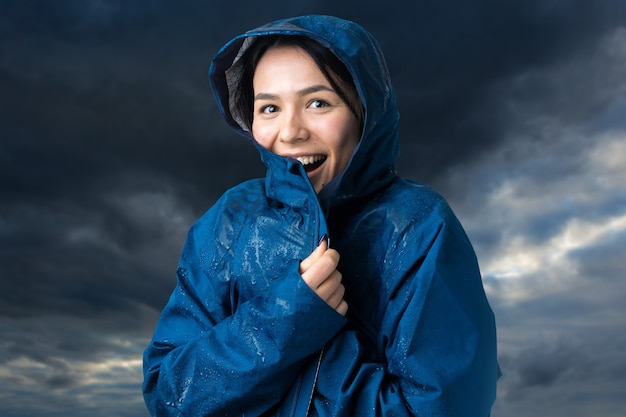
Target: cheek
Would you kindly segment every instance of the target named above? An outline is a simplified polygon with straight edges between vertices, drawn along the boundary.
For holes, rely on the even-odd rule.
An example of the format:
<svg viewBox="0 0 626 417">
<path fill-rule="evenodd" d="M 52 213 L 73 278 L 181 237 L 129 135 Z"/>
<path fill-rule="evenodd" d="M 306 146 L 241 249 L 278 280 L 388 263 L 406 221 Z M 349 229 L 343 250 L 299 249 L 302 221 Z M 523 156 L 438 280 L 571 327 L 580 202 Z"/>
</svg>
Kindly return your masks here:
<svg viewBox="0 0 626 417">
<path fill-rule="evenodd" d="M 333 126 L 331 131 L 335 132 L 335 136 L 333 138 L 333 142 L 332 146 L 342 154 L 342 159 L 349 159 L 359 140 L 359 136 L 357 123 L 353 123 L 353 121 L 349 119 L 350 120 L 342 120 Z"/>
<path fill-rule="evenodd" d="M 252 127 L 252 135 L 256 142 L 266 149 L 271 150 L 273 143 L 271 132 L 271 129 L 267 126 L 260 125 L 253 122 Z"/>
</svg>

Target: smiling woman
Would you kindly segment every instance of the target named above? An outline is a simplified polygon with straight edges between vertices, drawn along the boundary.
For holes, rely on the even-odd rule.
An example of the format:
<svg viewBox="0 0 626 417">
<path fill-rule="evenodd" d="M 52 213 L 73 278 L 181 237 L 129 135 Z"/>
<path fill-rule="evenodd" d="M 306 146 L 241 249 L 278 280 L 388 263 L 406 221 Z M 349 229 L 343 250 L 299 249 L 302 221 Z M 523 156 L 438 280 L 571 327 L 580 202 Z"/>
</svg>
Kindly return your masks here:
<svg viewBox="0 0 626 417">
<path fill-rule="evenodd" d="M 359 123 L 354 113 L 334 89 L 308 53 L 299 47 L 285 46 L 274 46 L 267 50 L 256 66 L 253 79 L 254 103 L 252 134 L 254 138 L 260 145 L 276 154 L 296 159 L 303 164 L 317 194 L 344 170 L 358 142 L 360 133 Z"/>
<path fill-rule="evenodd" d="M 429 188 L 396 176 L 395 163 L 398 151 L 398 111 L 388 72 L 377 42 L 358 24 L 329 16 L 305 16 L 272 23 L 234 38 L 219 51 L 212 63 L 209 76 L 220 109 L 227 123 L 257 147 L 267 168 L 266 178 L 247 181 L 229 190 L 190 230 L 179 265 L 177 286 L 164 310 L 144 357 L 144 397 L 153 416 L 212 415 L 280 416 L 363 416 L 488 417 L 494 400 L 498 371 L 494 317 L 484 293 L 475 254 L 465 232 L 443 198 Z"/>
</svg>

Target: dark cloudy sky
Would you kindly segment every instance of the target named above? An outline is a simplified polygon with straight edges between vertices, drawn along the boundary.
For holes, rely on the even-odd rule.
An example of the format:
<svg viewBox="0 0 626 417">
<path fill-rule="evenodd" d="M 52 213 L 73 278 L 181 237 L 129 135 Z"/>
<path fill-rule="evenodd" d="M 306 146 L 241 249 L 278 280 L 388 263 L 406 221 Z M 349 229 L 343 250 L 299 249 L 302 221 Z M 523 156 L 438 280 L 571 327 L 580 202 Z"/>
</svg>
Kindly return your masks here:
<svg viewBox="0 0 626 417">
<path fill-rule="evenodd" d="M 387 58 L 400 103 L 402 153 L 398 164 L 401 175 L 432 185 L 448 199 L 476 246 L 488 295 L 498 319 L 500 361 L 504 372 L 492 417 L 626 416 L 626 2 L 619 0 L 521 0 L 369 1 L 305 0 L 251 1 L 1 0 L 0 5 L 0 414 L 4 417 L 42 416 L 115 417 L 148 417 L 141 394 L 141 354 L 175 281 L 174 270 L 188 227 L 230 186 L 264 172 L 254 149 L 220 120 L 206 77 L 210 58 L 225 41 L 245 30 L 277 18 L 309 13 L 335 14 L 361 23 L 379 39 Z"/>
</svg>

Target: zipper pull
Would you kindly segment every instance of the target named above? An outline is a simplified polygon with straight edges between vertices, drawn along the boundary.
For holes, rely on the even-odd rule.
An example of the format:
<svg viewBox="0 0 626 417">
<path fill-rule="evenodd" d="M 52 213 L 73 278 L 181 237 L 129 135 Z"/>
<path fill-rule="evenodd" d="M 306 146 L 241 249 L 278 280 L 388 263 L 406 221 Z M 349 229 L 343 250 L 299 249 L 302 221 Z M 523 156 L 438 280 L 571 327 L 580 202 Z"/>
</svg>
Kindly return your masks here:
<svg viewBox="0 0 626 417">
<path fill-rule="evenodd" d="M 318 246 L 322 244 L 325 240 L 327 244 L 327 249 L 330 245 L 330 240 L 327 234 L 323 234 L 318 241 Z"/>
</svg>

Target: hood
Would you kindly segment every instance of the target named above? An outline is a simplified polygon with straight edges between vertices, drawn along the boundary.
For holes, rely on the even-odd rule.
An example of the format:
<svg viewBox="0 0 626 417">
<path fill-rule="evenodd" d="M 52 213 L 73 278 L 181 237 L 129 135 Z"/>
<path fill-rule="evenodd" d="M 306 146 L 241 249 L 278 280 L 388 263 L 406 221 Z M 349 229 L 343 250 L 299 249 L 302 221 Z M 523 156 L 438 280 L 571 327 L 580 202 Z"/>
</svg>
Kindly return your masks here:
<svg viewBox="0 0 626 417">
<path fill-rule="evenodd" d="M 294 173 L 308 181 L 304 169 L 298 169 L 298 162 L 271 153 L 256 143 L 247 129 L 237 121 L 237 117 L 231 111 L 228 82 L 236 82 L 229 70 L 237 59 L 256 37 L 278 34 L 306 36 L 319 42 L 331 50 L 346 66 L 353 77 L 365 111 L 363 130 L 360 141 L 347 168 L 327 202 L 331 206 L 363 197 L 387 185 L 395 176 L 395 161 L 399 153 L 398 136 L 399 117 L 396 98 L 382 51 L 374 37 L 358 24 L 331 16 L 309 15 L 275 21 L 237 36 L 224 45 L 213 58 L 209 72 L 209 79 L 220 111 L 228 124 L 237 132 L 251 139 L 259 150 L 262 159 L 268 169 L 269 193 L 279 193 L 269 197 L 280 198 L 285 196 L 285 190 L 281 191 L 282 186 L 292 187 L 297 179 L 292 178 Z M 295 190 L 301 188 L 303 184 L 296 184 Z"/>
</svg>

